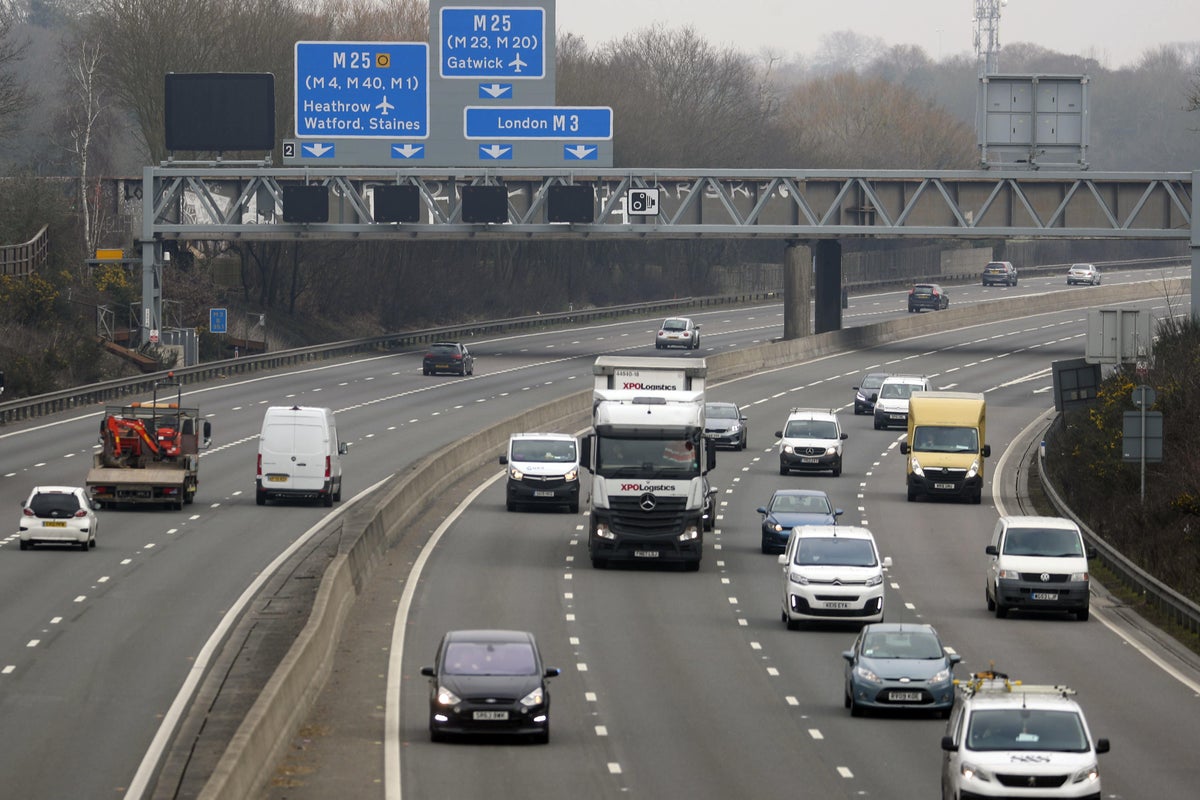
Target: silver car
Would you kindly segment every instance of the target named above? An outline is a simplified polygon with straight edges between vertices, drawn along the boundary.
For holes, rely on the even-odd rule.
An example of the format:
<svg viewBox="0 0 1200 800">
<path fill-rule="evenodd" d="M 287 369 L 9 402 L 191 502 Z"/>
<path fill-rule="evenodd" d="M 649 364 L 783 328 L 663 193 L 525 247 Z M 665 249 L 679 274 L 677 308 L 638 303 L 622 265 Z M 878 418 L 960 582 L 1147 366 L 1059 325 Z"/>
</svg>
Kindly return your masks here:
<svg viewBox="0 0 1200 800">
<path fill-rule="evenodd" d="M 1069 268 L 1066 281 L 1068 285 L 1082 284 L 1095 285 L 1100 285 L 1101 281 L 1100 271 L 1093 264 L 1085 263 L 1074 264 Z"/>
<path fill-rule="evenodd" d="M 24 504 L 19 524 L 20 550 L 31 549 L 36 544 L 65 544 L 77 546 L 85 551 L 96 545 L 98 517 L 83 487 L 55 486 L 39 486 L 34 488 Z"/>
<path fill-rule="evenodd" d="M 673 347 L 681 347 L 689 349 L 698 349 L 700 345 L 700 338 L 699 325 L 689 318 L 677 317 L 666 319 L 656 333 L 655 344 L 656 349 L 661 349 Z"/>
</svg>

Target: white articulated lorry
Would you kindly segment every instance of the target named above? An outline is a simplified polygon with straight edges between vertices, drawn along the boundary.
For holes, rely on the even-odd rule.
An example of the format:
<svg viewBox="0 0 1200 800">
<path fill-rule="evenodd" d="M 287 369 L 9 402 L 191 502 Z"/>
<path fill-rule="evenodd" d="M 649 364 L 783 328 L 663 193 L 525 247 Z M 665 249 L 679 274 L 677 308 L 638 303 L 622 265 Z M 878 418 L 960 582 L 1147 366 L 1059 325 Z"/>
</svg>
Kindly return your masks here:
<svg viewBox="0 0 1200 800">
<path fill-rule="evenodd" d="M 594 567 L 601 568 L 613 560 L 652 561 L 681 564 L 688 570 L 698 570 L 702 555 L 704 531 L 713 529 L 713 496 L 717 491 L 709 487 L 707 475 L 715 466 L 715 447 L 704 437 L 706 362 L 702 359 L 600 356 L 594 364 L 593 427 L 581 440 L 581 462 L 591 472 L 589 552 Z"/>
</svg>

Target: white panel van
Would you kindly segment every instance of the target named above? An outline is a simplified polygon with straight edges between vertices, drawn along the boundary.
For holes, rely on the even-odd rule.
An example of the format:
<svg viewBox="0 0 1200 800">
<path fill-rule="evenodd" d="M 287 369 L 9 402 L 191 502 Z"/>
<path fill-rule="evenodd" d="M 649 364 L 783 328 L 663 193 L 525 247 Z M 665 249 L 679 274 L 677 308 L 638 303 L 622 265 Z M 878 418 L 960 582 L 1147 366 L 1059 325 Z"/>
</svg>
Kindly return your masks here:
<svg viewBox="0 0 1200 800">
<path fill-rule="evenodd" d="M 341 499 L 342 481 L 342 456 L 348 452 L 347 444 L 339 441 L 333 413 L 330 408 L 294 406 L 290 407 L 272 406 L 266 410 L 260 436 L 256 483 L 256 503 L 263 506 L 268 499 L 291 499 L 314 500 L 328 506 Z"/>
<path fill-rule="evenodd" d="M 577 440 L 572 435 L 561 433 L 518 433 L 511 436 L 506 453 L 499 456 L 499 463 L 508 467 L 506 497 L 507 511 L 516 511 L 520 506 L 537 504 L 564 505 L 573 514 L 579 512 L 579 472 L 580 464 Z"/>
</svg>

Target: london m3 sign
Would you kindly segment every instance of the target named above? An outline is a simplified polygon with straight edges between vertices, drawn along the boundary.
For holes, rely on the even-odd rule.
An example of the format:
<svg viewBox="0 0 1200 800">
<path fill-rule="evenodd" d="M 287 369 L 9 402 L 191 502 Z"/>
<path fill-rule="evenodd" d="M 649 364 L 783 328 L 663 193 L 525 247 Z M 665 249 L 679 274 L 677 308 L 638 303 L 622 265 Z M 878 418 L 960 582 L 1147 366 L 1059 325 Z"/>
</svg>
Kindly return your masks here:
<svg viewBox="0 0 1200 800">
<path fill-rule="evenodd" d="M 295 46 L 295 103 L 296 137 L 301 138 L 359 138 L 426 139 L 429 135 L 428 43 L 366 42 L 297 42 Z"/>
</svg>

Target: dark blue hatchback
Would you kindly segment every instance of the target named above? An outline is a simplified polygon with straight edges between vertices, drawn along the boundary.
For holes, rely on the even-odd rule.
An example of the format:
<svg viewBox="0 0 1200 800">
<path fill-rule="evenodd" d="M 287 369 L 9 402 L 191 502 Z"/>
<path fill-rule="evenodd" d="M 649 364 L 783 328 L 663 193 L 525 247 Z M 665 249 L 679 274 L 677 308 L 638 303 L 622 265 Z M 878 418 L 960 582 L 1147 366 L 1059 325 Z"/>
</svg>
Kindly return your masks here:
<svg viewBox="0 0 1200 800">
<path fill-rule="evenodd" d="M 836 525 L 836 519 L 844 510 L 834 508 L 828 496 L 823 490 L 783 489 L 774 492 L 768 505 L 757 509 L 762 516 L 762 537 L 761 548 L 763 553 L 784 552 L 792 528 L 807 525 Z"/>
</svg>

